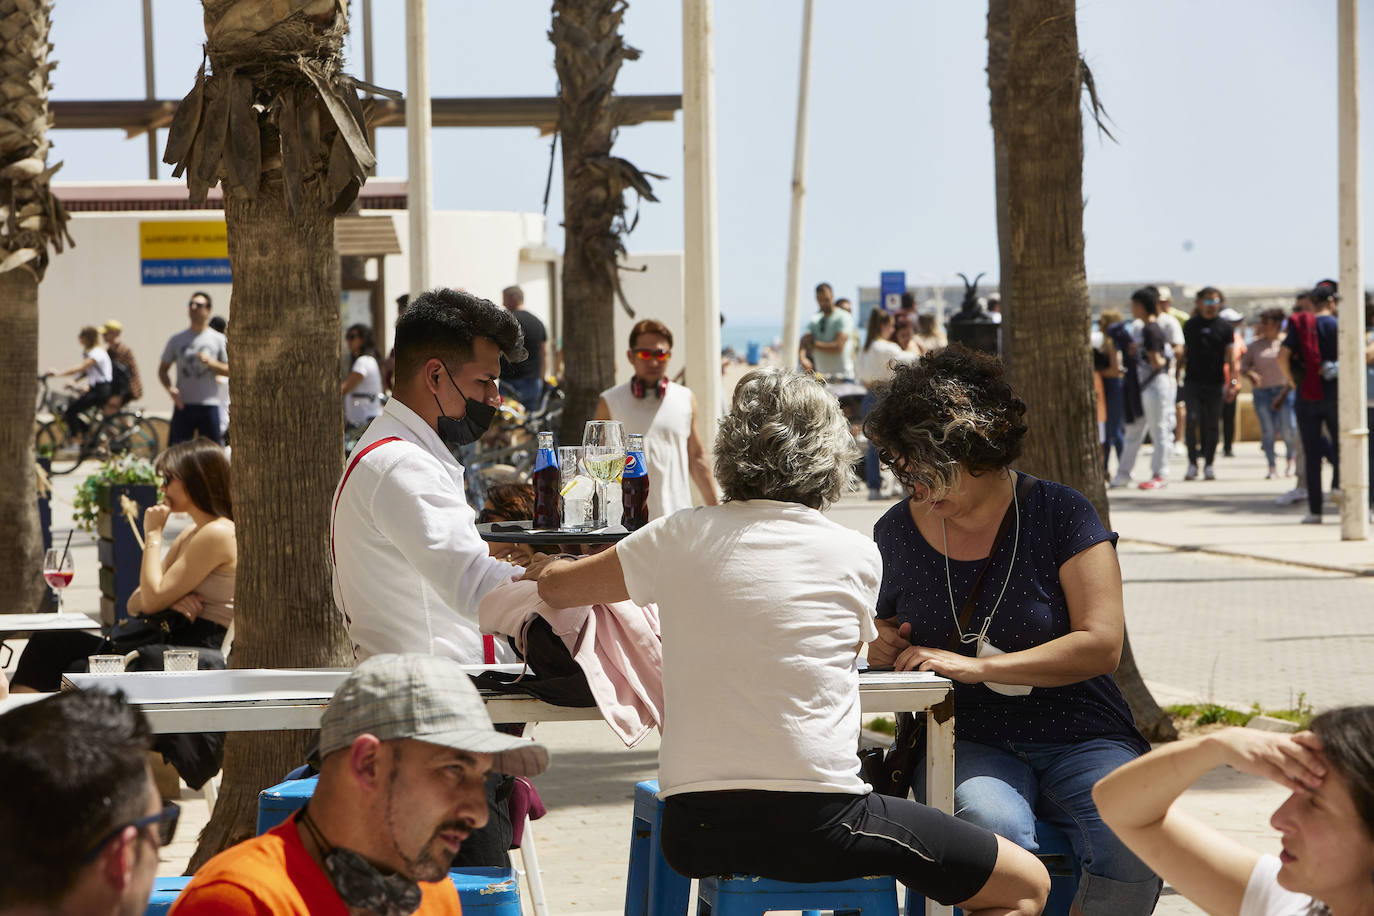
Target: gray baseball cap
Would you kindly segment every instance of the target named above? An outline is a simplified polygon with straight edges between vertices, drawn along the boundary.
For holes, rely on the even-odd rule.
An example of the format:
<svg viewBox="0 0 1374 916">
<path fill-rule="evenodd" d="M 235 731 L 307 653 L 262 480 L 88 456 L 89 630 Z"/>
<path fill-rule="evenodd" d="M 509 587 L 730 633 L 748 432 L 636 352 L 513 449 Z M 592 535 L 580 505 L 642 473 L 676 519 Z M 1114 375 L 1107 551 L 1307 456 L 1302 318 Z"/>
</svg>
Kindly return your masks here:
<svg viewBox="0 0 1374 916">
<path fill-rule="evenodd" d="M 348 746 L 359 736 L 368 733 L 383 741 L 412 739 L 465 751 L 493 755 L 493 770 L 517 776 L 533 777 L 548 767 L 549 755 L 543 744 L 495 731 L 479 693 L 460 664 L 448 658 L 422 654 L 386 654 L 374 656 L 361 663 L 336 690 L 322 718 L 319 740 L 319 758 Z"/>
</svg>

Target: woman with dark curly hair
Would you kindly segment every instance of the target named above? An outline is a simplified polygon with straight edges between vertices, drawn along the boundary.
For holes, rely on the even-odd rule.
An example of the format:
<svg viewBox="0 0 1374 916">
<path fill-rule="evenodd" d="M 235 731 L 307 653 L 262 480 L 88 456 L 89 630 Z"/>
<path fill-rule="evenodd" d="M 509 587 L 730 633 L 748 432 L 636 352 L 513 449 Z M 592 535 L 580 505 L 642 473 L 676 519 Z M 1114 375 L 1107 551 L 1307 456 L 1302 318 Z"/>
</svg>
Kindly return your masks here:
<svg viewBox="0 0 1374 916">
<path fill-rule="evenodd" d="M 1012 471 L 1026 432 L 1026 406 L 1005 381 L 999 360 L 954 344 L 912 365 L 897 367 L 889 387 L 868 417 L 864 432 L 910 495 L 880 518 L 873 532 L 885 567 L 877 607 L 879 637 L 869 648 L 869 664 L 930 671 L 954 680 L 957 723 L 955 812 L 1035 852 L 1037 817 L 1067 832 L 1082 866 L 1074 912 L 1086 916 L 1152 913 L 1161 886 L 1157 877 L 1104 826 L 1093 804 L 1090 791 L 1097 779 L 1148 749 L 1111 674 L 1118 665 L 1124 634 L 1122 587 L 1114 540 L 1084 496 L 1069 487 Z"/>
<path fill-rule="evenodd" d="M 600 555 L 575 560 L 536 558 L 527 569 L 543 600 L 556 608 L 631 599 L 640 604 L 657 603 L 662 626 L 665 725 L 659 759 L 663 854 L 674 869 L 690 878 L 737 872 L 796 882 L 888 874 L 946 904 L 959 904 L 967 913 L 1039 914 L 1048 890 L 1048 877 L 1038 861 L 1003 838 L 913 801 L 874 794 L 858 775 L 859 701 L 857 652 L 875 634 L 871 611 L 882 573 L 873 542 L 825 517 L 821 512 L 855 482 L 852 467 L 859 454 L 838 403 L 816 379 L 787 370 L 763 368 L 742 378 L 715 442 L 715 472 L 726 497 L 720 506 L 684 509 L 648 524 Z"/>
</svg>

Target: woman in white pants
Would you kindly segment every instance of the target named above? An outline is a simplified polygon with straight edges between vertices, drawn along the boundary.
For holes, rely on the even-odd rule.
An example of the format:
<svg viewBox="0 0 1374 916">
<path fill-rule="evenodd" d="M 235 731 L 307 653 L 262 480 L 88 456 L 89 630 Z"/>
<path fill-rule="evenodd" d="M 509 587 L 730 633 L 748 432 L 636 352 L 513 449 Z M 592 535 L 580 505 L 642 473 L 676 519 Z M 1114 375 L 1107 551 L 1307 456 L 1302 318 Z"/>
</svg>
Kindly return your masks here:
<svg viewBox="0 0 1374 916">
<path fill-rule="evenodd" d="M 1133 419 L 1126 425 L 1124 445 L 1117 473 L 1111 482 L 1111 487 L 1124 487 L 1132 482 L 1131 475 L 1139 449 L 1148 431 L 1152 441 L 1151 478 L 1139 484 L 1140 489 L 1158 489 L 1165 486 L 1173 436 L 1173 416 L 1176 393 L 1176 383 L 1170 369 L 1173 357 L 1172 347 L 1166 335 L 1157 322 L 1158 294 L 1150 287 L 1144 287 L 1133 293 L 1131 301 L 1133 313 L 1141 323 L 1127 358 L 1136 374 L 1140 403 Z"/>
</svg>

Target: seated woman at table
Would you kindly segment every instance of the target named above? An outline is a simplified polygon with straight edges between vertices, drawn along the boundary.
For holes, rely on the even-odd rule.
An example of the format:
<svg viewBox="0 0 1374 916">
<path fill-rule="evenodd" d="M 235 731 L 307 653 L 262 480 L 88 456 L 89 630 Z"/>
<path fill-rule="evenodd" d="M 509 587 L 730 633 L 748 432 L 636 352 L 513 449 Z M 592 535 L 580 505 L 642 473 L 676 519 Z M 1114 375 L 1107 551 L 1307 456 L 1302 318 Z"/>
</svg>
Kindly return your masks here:
<svg viewBox="0 0 1374 916">
<path fill-rule="evenodd" d="M 743 872 L 788 881 L 838 880 L 882 872 L 965 912 L 1039 913 L 1048 892 L 1048 875 L 1036 859 L 1002 838 L 916 802 L 874 794 L 858 775 L 859 701 L 858 653 L 874 633 L 872 610 L 881 577 L 880 557 L 869 539 L 828 519 L 821 512 L 857 482 L 851 469 L 860 455 L 838 403 L 818 380 L 786 370 L 762 368 L 741 379 L 715 442 L 715 472 L 726 497 L 720 506 L 685 509 L 652 522 L 601 554 L 575 559 L 536 557 L 527 570 L 545 601 L 555 608 L 625 600 L 658 605 L 662 625 L 665 713 L 658 779 L 665 802 L 661 844 L 669 865 L 687 877 Z"/>
<path fill-rule="evenodd" d="M 1314 718 L 1308 730 L 1291 736 L 1238 727 L 1163 746 L 1113 772 L 1095 786 L 1094 796 L 1104 819 L 1119 836 L 1179 892 L 1209 913 L 1224 916 L 1353 916 L 1374 912 L 1374 705 L 1333 709 Z M 1262 855 L 1177 809 L 1175 801 L 1193 782 L 1220 765 L 1270 779 L 1293 792 L 1271 817 L 1270 824 L 1281 836 L 1281 855 Z"/>
<path fill-rule="evenodd" d="M 520 521 L 533 519 L 534 510 L 534 485 L 522 483 L 508 483 L 489 487 L 485 503 L 477 519 L 479 523 Z M 490 556 L 522 566 L 526 566 L 536 551 L 530 544 L 505 543 L 492 541 L 487 543 Z"/>
<path fill-rule="evenodd" d="M 167 448 L 155 463 L 163 479 L 164 502 L 149 507 L 144 513 L 144 547 L 139 585 L 126 604 L 131 617 L 170 612 L 159 619 L 175 623 L 165 635 L 167 645 L 220 649 L 233 616 L 237 550 L 230 489 L 230 467 L 224 449 L 210 440 L 199 438 Z M 80 632 L 35 634 L 21 655 L 10 687 L 16 692 L 56 691 L 63 672 L 85 670 L 85 660 L 90 654 L 123 653 L 160 638 L 154 633 L 111 640 Z M 164 559 L 161 554 L 163 529 L 171 512 L 188 513 L 193 524 L 178 535 Z"/>
<path fill-rule="evenodd" d="M 874 535 L 885 569 L 877 604 L 879 637 L 869 648 L 869 664 L 931 671 L 954 680 L 956 721 L 955 810 L 964 817 L 1034 852 L 1037 817 L 1066 831 L 1082 867 L 1074 914 L 1151 914 L 1161 887 L 1159 879 L 1101 823 L 1090 793 L 1100 777 L 1149 750 L 1112 676 L 1122 651 L 1124 624 L 1122 586 L 1113 533 L 1106 529 L 1086 497 L 1062 484 L 1028 477 L 1010 468 L 1021 452 L 1026 406 L 1005 381 L 1001 361 L 953 343 L 913 365 L 901 365 L 865 422 L 865 433 L 909 494 L 875 524 Z"/>
</svg>

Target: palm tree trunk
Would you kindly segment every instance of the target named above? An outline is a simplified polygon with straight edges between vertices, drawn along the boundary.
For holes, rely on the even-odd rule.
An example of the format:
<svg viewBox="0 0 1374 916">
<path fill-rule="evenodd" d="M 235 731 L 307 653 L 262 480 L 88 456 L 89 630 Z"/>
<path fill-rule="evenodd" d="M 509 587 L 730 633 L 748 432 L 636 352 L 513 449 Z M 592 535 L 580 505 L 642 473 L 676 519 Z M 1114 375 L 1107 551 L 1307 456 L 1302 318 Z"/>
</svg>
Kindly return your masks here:
<svg viewBox="0 0 1374 916">
<path fill-rule="evenodd" d="M 1085 339 L 1090 317 L 1084 257 L 1082 177 L 1083 138 L 1081 100 L 1083 77 L 1076 33 L 1075 0 L 991 0 L 989 19 L 989 84 L 994 90 L 994 142 L 1005 147 L 999 153 L 999 198 L 1005 195 L 1005 219 L 999 219 L 999 245 L 1004 273 L 1001 286 L 1009 304 L 1003 323 L 1004 346 L 1010 343 L 1012 382 L 1027 403 L 1030 429 L 1020 465 L 1031 474 L 1069 484 L 1084 493 L 1107 524 L 1109 514 L 1097 440 L 1090 351 Z M 1154 741 L 1175 737 L 1173 725 L 1142 682 L 1126 639 L 1117 679 L 1141 731 Z"/>
<path fill-rule="evenodd" d="M 0 545 L 0 555 L 6 558 L 0 565 L 0 610 L 18 612 L 38 610 L 44 592 L 42 576 L 42 541 L 36 496 L 35 423 L 38 329 L 38 281 L 29 270 L 20 269 L 0 273 L 0 364 L 0 388 L 11 393 L 0 400 L 0 473 L 14 484 L 0 489 Z"/>
<path fill-rule="evenodd" d="M 620 237 L 632 228 L 626 224 L 623 191 L 634 188 L 645 199 L 654 200 L 645 175 L 628 162 L 610 155 L 616 129 L 622 123 L 614 104 L 614 82 L 622 63 L 639 57 L 639 51 L 625 44 L 618 31 L 626 8 L 625 0 L 555 0 L 549 36 L 555 47 L 555 66 L 560 81 L 559 122 L 563 151 L 565 249 L 562 271 L 564 307 L 564 363 L 567 395 L 563 424 L 563 441 L 581 443 L 584 422 L 593 416 L 600 392 L 613 385 L 620 342 L 614 339 L 614 300 L 619 291 L 617 259 L 625 251 Z"/>
</svg>

